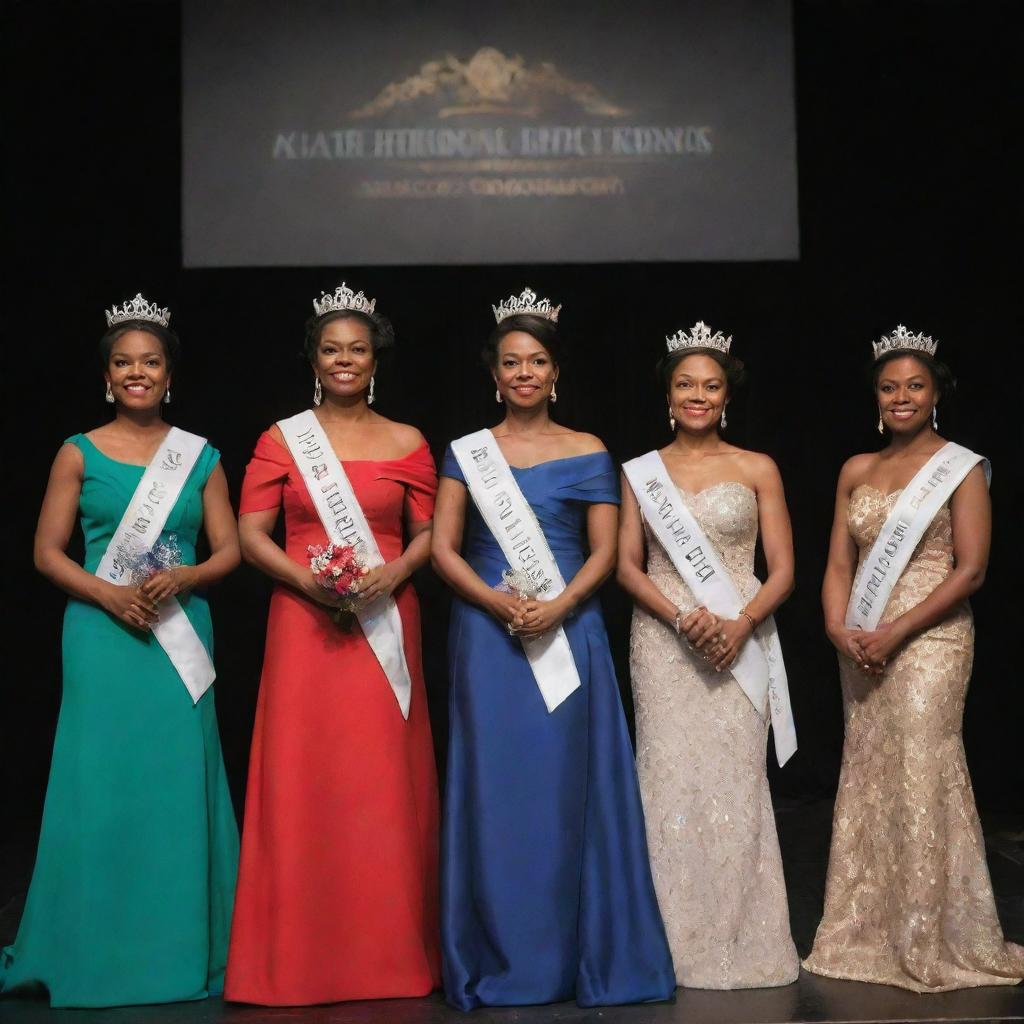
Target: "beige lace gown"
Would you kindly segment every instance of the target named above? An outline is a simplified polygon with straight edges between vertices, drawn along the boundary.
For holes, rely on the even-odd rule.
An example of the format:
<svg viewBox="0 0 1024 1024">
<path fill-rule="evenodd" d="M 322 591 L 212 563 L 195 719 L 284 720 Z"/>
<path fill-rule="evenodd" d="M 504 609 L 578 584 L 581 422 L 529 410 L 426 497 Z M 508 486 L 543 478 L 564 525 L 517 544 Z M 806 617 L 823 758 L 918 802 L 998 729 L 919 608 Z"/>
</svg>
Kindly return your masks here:
<svg viewBox="0 0 1024 1024">
<path fill-rule="evenodd" d="M 920 992 L 1017 983 L 1024 975 L 1024 948 L 1004 941 L 997 915 L 961 737 L 964 703 L 973 657 L 974 632 L 971 612 L 966 603 L 943 622 L 916 637 L 899 652 L 880 677 L 867 677 L 851 660 L 840 657 L 845 726 L 843 759 L 835 810 L 823 916 L 806 969 L 824 976 L 893 985 Z M 881 621 L 888 622 L 925 599 L 950 572 L 953 564 L 950 513 L 947 507 L 938 512 L 894 589 Z M 848 525 L 864 559 L 900 492 L 887 495 L 863 485 L 851 494 Z"/>
<path fill-rule="evenodd" d="M 728 673 L 716 673 L 680 641 L 673 630 L 637 607 L 631 630 L 631 668 L 636 716 L 637 762 L 655 885 L 680 986 L 710 989 L 731 989 L 787 985 L 797 979 L 799 962 L 791 936 L 782 866 L 766 771 L 767 719 L 752 704 Z M 717 484 L 696 494 L 681 493 L 704 532 L 717 549 L 744 599 L 749 601 L 761 585 L 752 572 L 759 513 L 754 493 L 739 482 Z M 685 611 L 694 607 L 695 600 L 645 523 L 649 577 L 670 600 Z"/>
</svg>

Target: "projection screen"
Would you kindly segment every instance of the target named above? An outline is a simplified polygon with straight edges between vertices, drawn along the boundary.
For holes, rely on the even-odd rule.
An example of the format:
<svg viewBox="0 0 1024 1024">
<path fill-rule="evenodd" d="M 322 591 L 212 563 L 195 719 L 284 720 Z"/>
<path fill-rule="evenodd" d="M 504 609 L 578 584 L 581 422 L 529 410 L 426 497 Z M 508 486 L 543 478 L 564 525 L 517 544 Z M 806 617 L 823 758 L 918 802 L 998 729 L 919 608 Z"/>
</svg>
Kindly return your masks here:
<svg viewBox="0 0 1024 1024">
<path fill-rule="evenodd" d="M 705 2 L 533 3 L 379 0 L 373 4 L 308 0 L 257 2 L 186 0 L 183 10 L 183 252 L 186 266 L 444 264 L 794 259 L 798 257 L 796 150 L 790 5 L 782 0 L 709 0 Z"/>
</svg>

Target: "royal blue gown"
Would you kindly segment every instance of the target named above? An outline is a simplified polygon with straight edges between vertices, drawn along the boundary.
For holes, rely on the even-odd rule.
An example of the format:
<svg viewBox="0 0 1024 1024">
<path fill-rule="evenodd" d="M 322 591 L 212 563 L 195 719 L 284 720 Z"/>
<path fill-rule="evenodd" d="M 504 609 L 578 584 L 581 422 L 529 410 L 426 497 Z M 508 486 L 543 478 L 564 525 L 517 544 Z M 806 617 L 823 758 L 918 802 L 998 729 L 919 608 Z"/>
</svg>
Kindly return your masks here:
<svg viewBox="0 0 1024 1024">
<path fill-rule="evenodd" d="M 521 646 L 486 611 L 455 598 L 449 634 L 450 734 L 442 841 L 442 941 L 446 997 L 455 1007 L 540 1004 L 575 999 L 582 1007 L 670 999 L 675 987 L 673 967 L 650 873 L 643 817 L 633 757 L 598 599 L 590 598 L 564 624 L 582 685 L 549 715 Z M 571 581 L 585 560 L 585 518 L 589 503 L 619 503 L 617 474 L 609 454 L 601 452 L 548 462 L 512 472 L 539 521 L 564 578 Z M 508 564 L 470 500 L 462 555 L 485 582 L 496 585 Z M 449 447 L 441 474 L 465 482 Z"/>
</svg>

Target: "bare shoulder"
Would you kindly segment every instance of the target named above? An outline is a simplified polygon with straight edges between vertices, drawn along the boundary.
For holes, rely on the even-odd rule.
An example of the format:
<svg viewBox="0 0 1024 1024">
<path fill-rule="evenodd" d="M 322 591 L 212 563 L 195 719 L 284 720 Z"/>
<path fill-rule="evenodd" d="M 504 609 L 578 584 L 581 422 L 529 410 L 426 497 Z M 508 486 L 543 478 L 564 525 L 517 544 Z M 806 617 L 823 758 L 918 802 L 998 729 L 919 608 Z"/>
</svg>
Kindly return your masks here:
<svg viewBox="0 0 1024 1024">
<path fill-rule="evenodd" d="M 389 443 L 388 447 L 405 454 L 409 454 L 426 444 L 426 440 L 419 429 L 409 424 L 401 423 L 381 417 L 380 427 L 386 434 Z"/>
<path fill-rule="evenodd" d="M 773 482 L 781 478 L 776 462 L 770 456 L 764 453 L 745 449 L 736 449 L 736 457 L 740 465 L 749 478 L 759 483 Z"/>
<path fill-rule="evenodd" d="M 870 474 L 877 464 L 879 459 L 878 453 L 859 453 L 847 459 L 840 471 L 839 486 L 851 489 L 864 481 Z"/>
<path fill-rule="evenodd" d="M 585 432 L 567 431 L 564 442 L 569 454 L 573 456 L 591 454 L 606 451 L 606 447 L 598 436 Z"/>
<path fill-rule="evenodd" d="M 980 497 L 987 501 L 989 492 L 989 484 L 983 463 L 979 462 L 970 470 L 954 493 L 954 499 L 960 494 L 976 498 Z"/>
</svg>

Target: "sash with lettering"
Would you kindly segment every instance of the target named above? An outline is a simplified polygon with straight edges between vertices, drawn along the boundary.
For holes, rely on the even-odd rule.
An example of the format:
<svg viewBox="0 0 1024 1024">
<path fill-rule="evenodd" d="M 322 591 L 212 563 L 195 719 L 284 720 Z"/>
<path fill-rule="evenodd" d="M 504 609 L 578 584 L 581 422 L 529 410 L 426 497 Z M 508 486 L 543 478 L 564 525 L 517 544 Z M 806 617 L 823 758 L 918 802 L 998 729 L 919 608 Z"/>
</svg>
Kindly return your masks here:
<svg viewBox="0 0 1024 1024">
<path fill-rule="evenodd" d="M 893 589 L 932 520 L 974 466 L 981 462 L 988 481 L 992 475 L 988 459 L 950 441 L 940 449 L 912 479 L 902 491 L 857 574 L 853 585 L 845 620 L 847 627 L 873 631 L 880 621 Z"/>
<path fill-rule="evenodd" d="M 311 410 L 307 410 L 278 424 L 330 541 L 337 545 L 352 545 L 368 568 L 378 567 L 385 561 L 348 478 L 321 425 Z M 404 718 L 408 719 L 411 700 L 412 684 L 404 650 L 402 620 L 395 600 L 389 595 L 359 607 L 355 613 L 366 639 L 388 680 Z"/>
<path fill-rule="evenodd" d="M 203 437 L 172 427 L 145 471 L 95 572 L 98 577 L 120 586 L 131 585 L 131 565 L 139 556 L 148 552 L 157 541 L 206 443 Z M 152 632 L 181 678 L 195 704 L 213 682 L 216 674 L 209 653 L 176 598 L 170 596 L 160 603 L 160 619 L 151 626 Z"/>
<path fill-rule="evenodd" d="M 737 618 L 745 603 L 713 546 L 682 499 L 659 453 L 653 451 L 624 464 L 623 468 L 644 517 L 697 602 L 719 617 Z M 729 671 L 760 715 L 768 702 L 774 734 L 774 745 L 779 766 L 783 766 L 797 749 L 796 731 L 791 708 L 786 671 L 774 618 L 770 616 L 755 629 L 752 642 L 744 643 Z"/>
<path fill-rule="evenodd" d="M 511 567 L 528 574 L 536 584 L 538 593 L 549 599 L 561 593 L 566 585 L 535 514 L 522 493 L 502 452 L 490 430 L 485 429 L 465 436 L 451 443 L 452 450 L 461 468 L 470 494 L 481 516 Z M 521 641 L 523 648 L 548 712 L 552 712 L 570 695 L 582 685 L 565 630 L 560 627 L 541 637 Z"/>
</svg>

